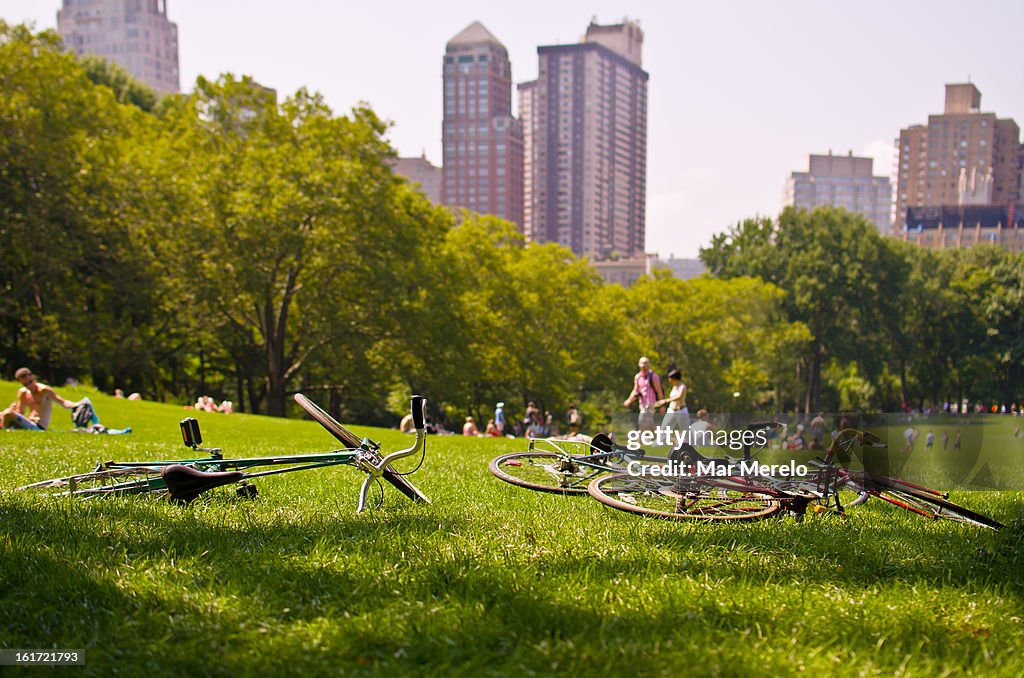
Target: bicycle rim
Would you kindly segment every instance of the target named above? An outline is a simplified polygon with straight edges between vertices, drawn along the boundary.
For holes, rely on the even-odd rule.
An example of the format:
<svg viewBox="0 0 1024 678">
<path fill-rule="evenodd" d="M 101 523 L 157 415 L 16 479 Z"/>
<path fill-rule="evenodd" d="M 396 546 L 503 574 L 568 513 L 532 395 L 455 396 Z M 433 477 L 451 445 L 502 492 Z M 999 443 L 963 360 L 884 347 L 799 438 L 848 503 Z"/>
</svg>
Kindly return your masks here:
<svg viewBox="0 0 1024 678">
<path fill-rule="evenodd" d="M 595 479 L 588 488 L 591 495 L 600 502 L 614 508 L 633 513 L 677 521 L 717 521 L 762 519 L 778 513 L 783 507 L 778 500 L 768 495 L 720 487 L 694 479 L 640 477 L 629 474 L 614 474 Z"/>
<path fill-rule="evenodd" d="M 19 491 L 33 491 L 52 496 L 68 496 L 83 497 L 149 493 L 166 491 L 166 486 L 161 477 L 159 468 L 144 467 L 110 469 L 46 480 L 18 488 Z"/>
<path fill-rule="evenodd" d="M 587 494 L 587 486 L 592 479 L 605 472 L 604 471 L 577 463 L 573 457 L 546 452 L 526 452 L 502 455 L 491 460 L 488 467 L 494 475 L 502 480 L 518 486 L 540 491 L 567 494 Z"/>
</svg>

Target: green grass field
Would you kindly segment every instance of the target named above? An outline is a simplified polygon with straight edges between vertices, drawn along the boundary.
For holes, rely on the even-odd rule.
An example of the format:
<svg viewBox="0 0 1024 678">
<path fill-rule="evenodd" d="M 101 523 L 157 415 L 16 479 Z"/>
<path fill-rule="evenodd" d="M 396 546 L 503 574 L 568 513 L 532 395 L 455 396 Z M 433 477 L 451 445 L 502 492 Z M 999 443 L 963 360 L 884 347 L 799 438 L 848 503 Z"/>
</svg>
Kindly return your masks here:
<svg viewBox="0 0 1024 678">
<path fill-rule="evenodd" d="M 376 512 L 354 514 L 361 473 L 346 467 L 261 479 L 259 498 L 247 501 L 221 489 L 185 508 L 142 496 L 80 502 L 12 492 L 26 482 L 88 470 L 99 460 L 184 456 L 176 422 L 187 413 L 178 406 L 112 400 L 85 389 L 61 389 L 66 398 L 90 394 L 105 425 L 135 429 L 127 436 L 0 431 L 0 648 L 85 648 L 88 673 L 232 675 L 321 674 L 418 674 L 747 675 L 819 670 L 832 675 L 1020 675 L 1024 670 L 1024 492 L 956 492 L 950 498 L 1011 525 L 1000 532 L 929 521 L 875 501 L 853 510 L 848 520 L 823 515 L 724 525 L 684 525 L 646 519 L 604 507 L 588 497 L 560 497 L 519 489 L 490 476 L 486 461 L 501 452 L 525 449 L 524 441 L 431 437 L 426 462 L 413 480 L 434 502 L 416 506 L 392 490 Z M 201 413 L 204 438 L 231 457 L 330 450 L 334 439 L 310 421 Z M 394 431 L 353 428 L 394 449 L 410 440 Z M 14 393 L 15 384 L 0 381 L 0 393 Z M 62 426 L 68 413 L 57 410 L 54 427 Z"/>
</svg>

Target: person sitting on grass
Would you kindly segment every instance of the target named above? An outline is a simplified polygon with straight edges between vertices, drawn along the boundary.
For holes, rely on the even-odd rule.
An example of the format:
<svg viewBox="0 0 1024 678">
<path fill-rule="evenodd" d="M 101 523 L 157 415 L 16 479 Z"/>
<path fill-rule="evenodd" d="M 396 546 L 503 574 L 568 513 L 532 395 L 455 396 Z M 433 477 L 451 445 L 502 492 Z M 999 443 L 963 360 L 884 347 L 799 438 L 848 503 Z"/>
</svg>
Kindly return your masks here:
<svg viewBox="0 0 1024 678">
<path fill-rule="evenodd" d="M 467 416 L 463 428 L 463 436 L 478 436 L 479 432 L 474 422 L 473 417 Z"/>
<path fill-rule="evenodd" d="M 73 409 L 82 401 L 70 401 L 58 395 L 52 387 L 38 382 L 32 372 L 26 366 L 16 370 L 15 377 L 22 385 L 18 392 L 16 401 L 0 413 L 0 424 L 1 428 L 22 429 L 40 431 L 46 430 L 50 423 L 54 401 L 66 409 Z"/>
</svg>

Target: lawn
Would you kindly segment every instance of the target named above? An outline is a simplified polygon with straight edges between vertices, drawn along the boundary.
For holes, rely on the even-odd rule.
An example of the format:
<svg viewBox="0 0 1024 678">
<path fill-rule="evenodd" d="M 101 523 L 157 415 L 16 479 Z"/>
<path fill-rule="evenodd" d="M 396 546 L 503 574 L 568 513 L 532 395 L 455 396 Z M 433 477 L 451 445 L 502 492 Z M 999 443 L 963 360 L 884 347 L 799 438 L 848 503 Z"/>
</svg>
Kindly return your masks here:
<svg viewBox="0 0 1024 678">
<path fill-rule="evenodd" d="M 105 425 L 134 428 L 127 436 L 0 432 L 0 648 L 85 648 L 88 673 L 235 675 L 288 673 L 520 675 L 524 674 L 643 675 L 666 673 L 717 675 L 792 673 L 815 669 L 833 675 L 1020 675 L 1024 670 L 1024 492 L 955 492 L 950 498 L 1011 525 L 1000 532 L 930 521 L 872 501 L 844 519 L 824 515 L 725 525 L 684 525 L 646 519 L 604 507 L 588 497 L 563 497 L 520 490 L 489 475 L 486 461 L 502 452 L 526 449 L 522 440 L 431 437 L 426 462 L 413 479 L 434 503 L 416 506 L 392 490 L 379 510 L 354 514 L 361 474 L 347 467 L 261 479 L 255 501 L 221 489 L 185 508 L 141 496 L 81 502 L 12 492 L 28 481 L 87 470 L 98 460 L 171 457 L 183 454 L 176 423 L 186 412 L 176 406 L 108 399 L 86 389 L 62 389 L 66 397 L 92 396 Z M 206 441 L 233 456 L 330 450 L 334 440 L 314 422 L 199 413 Z M 353 428 L 394 449 L 410 440 L 394 431 Z M 0 393 L 14 393 L 14 384 L 0 382 Z M 67 414 L 55 412 L 55 428 Z"/>
</svg>

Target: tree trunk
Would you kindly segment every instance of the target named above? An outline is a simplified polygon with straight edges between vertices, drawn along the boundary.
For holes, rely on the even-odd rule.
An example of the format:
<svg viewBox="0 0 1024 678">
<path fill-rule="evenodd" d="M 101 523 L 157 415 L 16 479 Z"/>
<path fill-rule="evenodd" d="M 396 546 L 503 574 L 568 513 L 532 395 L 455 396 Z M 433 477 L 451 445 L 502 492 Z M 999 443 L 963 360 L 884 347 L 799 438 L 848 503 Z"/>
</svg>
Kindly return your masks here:
<svg viewBox="0 0 1024 678">
<path fill-rule="evenodd" d="M 267 384 L 267 411 L 270 416 L 284 417 L 286 413 L 286 382 L 280 373 L 275 374 L 273 373 L 268 377 Z"/>
<path fill-rule="evenodd" d="M 908 397 L 906 385 L 907 382 L 906 377 L 906 363 L 905 359 L 901 358 L 899 363 L 900 371 L 900 389 L 901 405 L 908 403 Z"/>
<path fill-rule="evenodd" d="M 808 377 L 808 385 L 807 398 L 805 404 L 805 413 L 809 415 L 813 411 L 818 411 L 820 402 L 820 376 L 822 353 L 822 348 L 819 343 L 815 343 L 813 351 L 811 364 Z"/>
</svg>

